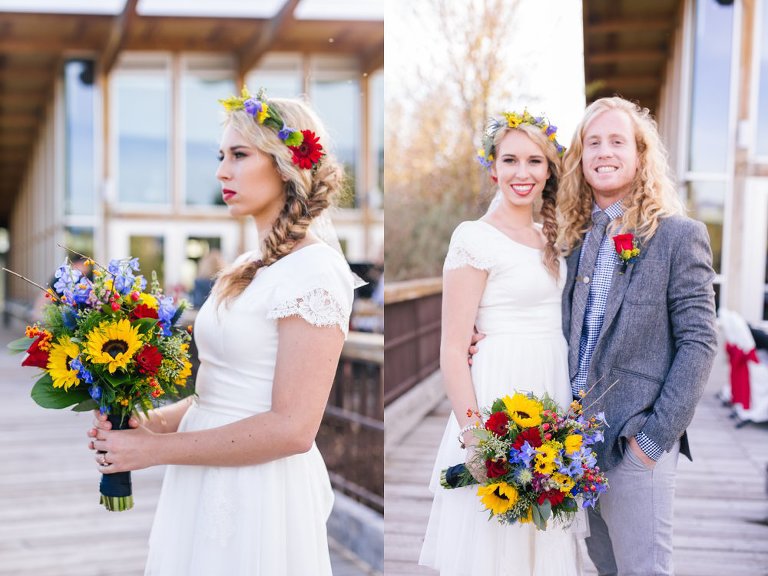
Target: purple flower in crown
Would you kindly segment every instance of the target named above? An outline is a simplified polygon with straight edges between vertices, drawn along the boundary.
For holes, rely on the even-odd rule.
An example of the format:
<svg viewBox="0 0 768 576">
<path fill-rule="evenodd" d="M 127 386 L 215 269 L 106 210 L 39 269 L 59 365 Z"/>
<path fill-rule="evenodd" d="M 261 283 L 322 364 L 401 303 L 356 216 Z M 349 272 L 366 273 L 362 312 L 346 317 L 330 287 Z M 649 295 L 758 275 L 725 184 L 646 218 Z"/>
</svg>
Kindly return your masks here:
<svg viewBox="0 0 768 576">
<path fill-rule="evenodd" d="M 253 116 L 255 116 L 263 110 L 263 105 L 259 100 L 252 98 L 244 100 L 243 105 L 247 113 Z"/>
<path fill-rule="evenodd" d="M 289 127 L 283 122 L 283 127 L 278 131 L 278 135 L 280 139 L 284 141 L 287 146 L 300 146 L 303 142 L 303 135 L 301 131 Z"/>
<path fill-rule="evenodd" d="M 557 127 L 551 124 L 547 127 L 545 134 L 546 133 L 547 136 L 551 136 L 556 133 L 557 129 Z"/>
</svg>

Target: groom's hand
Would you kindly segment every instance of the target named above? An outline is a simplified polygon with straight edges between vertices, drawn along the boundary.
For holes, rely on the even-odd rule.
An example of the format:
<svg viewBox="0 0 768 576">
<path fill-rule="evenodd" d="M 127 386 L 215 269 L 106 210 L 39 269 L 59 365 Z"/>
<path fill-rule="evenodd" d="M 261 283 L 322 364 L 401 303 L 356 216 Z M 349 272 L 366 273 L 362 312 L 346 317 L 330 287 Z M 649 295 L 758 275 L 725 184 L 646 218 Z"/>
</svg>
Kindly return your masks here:
<svg viewBox="0 0 768 576">
<path fill-rule="evenodd" d="M 473 362 L 473 357 L 479 350 L 477 343 L 484 338 L 485 338 L 485 334 L 477 332 L 476 327 L 471 338 L 470 348 L 469 346 L 468 350 L 468 364 L 471 366 Z"/>
<path fill-rule="evenodd" d="M 646 455 L 635 438 L 634 436 L 629 439 L 629 449 L 633 451 L 635 454 L 648 469 L 652 469 L 656 466 L 656 461 Z"/>
</svg>

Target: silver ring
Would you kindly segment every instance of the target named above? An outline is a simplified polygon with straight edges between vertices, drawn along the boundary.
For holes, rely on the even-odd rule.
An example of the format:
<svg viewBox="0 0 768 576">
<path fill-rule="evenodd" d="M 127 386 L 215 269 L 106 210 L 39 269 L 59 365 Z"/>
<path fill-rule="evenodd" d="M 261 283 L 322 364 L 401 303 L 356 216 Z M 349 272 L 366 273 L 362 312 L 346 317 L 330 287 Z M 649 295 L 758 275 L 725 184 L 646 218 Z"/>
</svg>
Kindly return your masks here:
<svg viewBox="0 0 768 576">
<path fill-rule="evenodd" d="M 107 452 L 103 452 L 101 456 L 101 460 L 100 465 L 103 467 L 109 466 L 111 464 L 107 462 L 106 459 Z"/>
</svg>

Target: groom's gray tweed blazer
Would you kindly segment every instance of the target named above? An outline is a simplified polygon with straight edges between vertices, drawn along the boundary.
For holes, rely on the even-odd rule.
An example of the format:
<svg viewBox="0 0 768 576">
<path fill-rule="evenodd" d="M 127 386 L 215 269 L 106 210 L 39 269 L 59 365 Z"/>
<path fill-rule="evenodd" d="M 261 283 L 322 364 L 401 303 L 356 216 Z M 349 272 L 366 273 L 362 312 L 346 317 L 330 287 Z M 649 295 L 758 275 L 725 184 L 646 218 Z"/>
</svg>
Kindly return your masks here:
<svg viewBox="0 0 768 576">
<path fill-rule="evenodd" d="M 599 464 L 604 471 L 616 467 L 622 459 L 627 440 L 641 431 L 666 452 L 681 439 L 681 452 L 691 458 L 685 433 L 709 376 L 716 348 L 716 318 L 714 301 L 712 259 L 707 231 L 702 223 L 680 216 L 663 218 L 654 236 L 647 243 L 639 245 L 641 253 L 622 275 L 619 263 L 614 271 L 601 332 L 592 357 L 586 389 L 593 387 L 583 403 L 589 414 L 604 411 L 609 426 L 605 430 L 605 442 L 595 445 Z M 571 339 L 572 298 L 580 252 L 580 247 L 567 257 L 567 278 L 563 296 L 563 329 L 570 348 L 579 350 L 578 335 Z M 569 365 L 571 379 L 578 369 L 578 354 L 571 354 Z"/>
</svg>

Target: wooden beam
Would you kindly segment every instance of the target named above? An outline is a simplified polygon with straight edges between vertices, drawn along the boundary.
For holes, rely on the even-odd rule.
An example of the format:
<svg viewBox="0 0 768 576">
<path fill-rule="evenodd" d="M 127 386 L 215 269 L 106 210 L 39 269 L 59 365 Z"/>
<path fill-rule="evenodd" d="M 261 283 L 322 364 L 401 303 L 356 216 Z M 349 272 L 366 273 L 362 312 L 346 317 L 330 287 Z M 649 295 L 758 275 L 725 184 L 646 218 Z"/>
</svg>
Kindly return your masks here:
<svg viewBox="0 0 768 576">
<path fill-rule="evenodd" d="M 380 45 L 371 50 L 361 58 L 361 72 L 364 74 L 370 74 L 384 67 L 384 45 L 382 41 Z"/>
<path fill-rule="evenodd" d="M 136 11 L 138 0 L 126 0 L 124 8 L 120 15 L 116 17 L 113 23 L 107 43 L 103 50 L 102 55 L 99 62 L 101 71 L 104 75 L 108 75 L 115 63 L 132 25 L 138 17 Z"/>
<path fill-rule="evenodd" d="M 607 19 L 595 22 L 585 22 L 585 33 L 591 35 L 632 32 L 651 32 L 670 31 L 674 29 L 675 22 L 674 15 L 668 17 L 636 18 L 621 18 Z"/>
<path fill-rule="evenodd" d="M 628 89 L 646 88 L 651 89 L 658 90 L 660 86 L 661 80 L 660 76 L 648 75 L 639 76 L 634 75 L 630 76 L 618 76 L 590 79 L 589 84 L 595 84 L 596 89 L 603 90 Z"/>
<path fill-rule="evenodd" d="M 667 51 L 660 49 L 647 49 L 645 50 L 628 50 L 606 51 L 591 54 L 587 54 L 585 59 L 588 65 L 639 62 L 654 62 L 664 60 L 668 57 Z"/>
<path fill-rule="evenodd" d="M 50 67 L 40 68 L 15 66 L 13 67 L 0 67 L 0 83 L 12 83 L 22 81 L 25 83 L 40 83 L 49 81 L 55 73 Z"/>
<path fill-rule="evenodd" d="M 18 113 L 16 114 L 12 113 L 0 112 L 0 129 L 5 128 L 23 128 L 31 125 L 34 126 L 39 122 L 39 118 L 37 115 L 28 113 Z"/>
<path fill-rule="evenodd" d="M 65 51 L 71 50 L 73 51 L 77 50 L 93 52 L 97 52 L 102 48 L 99 42 L 95 39 L 83 38 L 70 39 L 58 38 L 32 39 L 22 38 L 9 38 L 0 36 L 0 53 L 47 53 L 58 54 Z"/>
<path fill-rule="evenodd" d="M 250 69 L 254 67 L 268 50 L 270 49 L 280 34 L 294 19 L 293 14 L 300 1 L 301 0 L 286 0 L 283 6 L 273 18 L 268 23 L 265 30 L 256 35 L 251 41 L 239 54 L 239 74 L 244 77 Z"/>
</svg>

